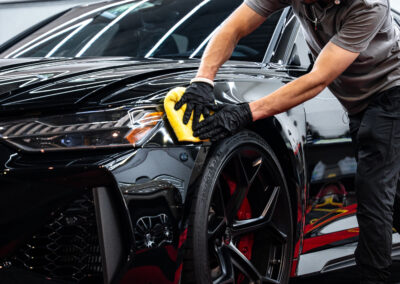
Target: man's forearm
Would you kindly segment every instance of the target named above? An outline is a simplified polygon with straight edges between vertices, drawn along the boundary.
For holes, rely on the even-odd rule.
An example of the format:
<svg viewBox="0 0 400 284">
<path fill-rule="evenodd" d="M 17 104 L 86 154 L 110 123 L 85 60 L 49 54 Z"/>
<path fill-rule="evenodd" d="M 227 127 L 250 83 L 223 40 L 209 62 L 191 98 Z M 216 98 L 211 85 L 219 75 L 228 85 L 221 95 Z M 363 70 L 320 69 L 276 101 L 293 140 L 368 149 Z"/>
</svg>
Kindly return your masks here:
<svg viewBox="0 0 400 284">
<path fill-rule="evenodd" d="M 201 64 L 197 73 L 196 77 L 200 77 L 212 80 L 214 80 L 215 76 L 222 64 L 224 64 L 230 57 L 235 47 L 241 38 L 252 32 L 264 22 L 266 18 L 259 15 L 244 3 L 243 3 L 230 15 L 213 37 L 209 43 L 203 55 Z"/>
<path fill-rule="evenodd" d="M 330 42 L 324 48 L 316 60 L 313 70 L 308 74 L 301 77 L 282 87 L 268 96 L 250 103 L 250 107 L 253 117 L 253 121 L 271 116 L 283 112 L 308 100 L 316 96 L 326 87 L 341 74 L 342 74 L 359 55 L 359 53 L 350 52 Z"/>
<path fill-rule="evenodd" d="M 238 38 L 233 31 L 227 30 L 222 30 L 215 35 L 210 42 L 207 47 L 203 55 L 201 63 L 198 71 L 196 77 L 201 77 L 209 79 L 214 80 L 216 74 L 221 65 L 229 59 L 239 39 Z"/>
<path fill-rule="evenodd" d="M 250 107 L 253 117 L 253 121 L 265 118 L 288 110 L 293 107 L 298 105 L 316 96 L 327 86 L 327 82 L 321 77 L 312 73 L 310 73 L 299 78 L 292 82 L 287 84 L 269 95 L 260 99 L 250 103 Z"/>
</svg>

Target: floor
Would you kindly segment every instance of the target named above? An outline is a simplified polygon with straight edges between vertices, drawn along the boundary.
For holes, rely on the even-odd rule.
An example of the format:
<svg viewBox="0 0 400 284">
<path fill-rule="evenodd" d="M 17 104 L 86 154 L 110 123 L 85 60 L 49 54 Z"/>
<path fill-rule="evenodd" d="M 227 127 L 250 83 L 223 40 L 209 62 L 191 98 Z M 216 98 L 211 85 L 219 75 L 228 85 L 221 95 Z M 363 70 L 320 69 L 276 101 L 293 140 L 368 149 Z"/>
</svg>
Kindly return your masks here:
<svg viewBox="0 0 400 284">
<path fill-rule="evenodd" d="M 292 279 L 289 284 L 359 284 L 358 277 L 358 273 L 355 268 L 352 269 L 347 269 L 340 272 L 332 273 L 327 273 L 323 275 L 310 277 L 299 279 Z M 394 284 L 400 284 L 400 261 L 394 261 L 393 266 L 391 270 L 392 272 L 392 276 L 389 283 Z"/>
</svg>

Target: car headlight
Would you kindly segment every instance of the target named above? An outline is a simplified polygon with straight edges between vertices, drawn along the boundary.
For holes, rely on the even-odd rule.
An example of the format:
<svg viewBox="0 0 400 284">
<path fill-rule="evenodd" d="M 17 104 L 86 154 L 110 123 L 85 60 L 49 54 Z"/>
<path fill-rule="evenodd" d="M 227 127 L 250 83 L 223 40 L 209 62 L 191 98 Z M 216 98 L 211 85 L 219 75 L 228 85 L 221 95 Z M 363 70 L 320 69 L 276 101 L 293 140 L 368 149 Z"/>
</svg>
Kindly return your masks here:
<svg viewBox="0 0 400 284">
<path fill-rule="evenodd" d="M 28 151 L 40 151 L 78 149 L 119 147 L 140 146 L 153 133 L 157 126 L 161 121 L 164 114 L 156 105 L 142 106 L 130 109 L 122 107 L 108 110 L 81 112 L 72 114 L 51 116 L 40 118 L 35 118 L 16 121 L 4 122 L 0 122 L 0 139 L 21 149 Z"/>
</svg>

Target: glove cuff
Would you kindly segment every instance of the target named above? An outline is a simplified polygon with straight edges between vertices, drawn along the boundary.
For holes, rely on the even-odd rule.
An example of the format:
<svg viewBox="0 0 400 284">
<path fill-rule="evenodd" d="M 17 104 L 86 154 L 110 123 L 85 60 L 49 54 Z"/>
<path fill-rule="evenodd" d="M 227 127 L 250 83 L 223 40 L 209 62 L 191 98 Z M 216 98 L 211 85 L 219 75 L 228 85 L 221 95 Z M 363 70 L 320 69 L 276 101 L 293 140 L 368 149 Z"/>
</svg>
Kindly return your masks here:
<svg viewBox="0 0 400 284">
<path fill-rule="evenodd" d="M 210 86 L 214 87 L 214 82 L 211 80 L 207 78 L 199 77 L 195 77 L 197 78 L 193 78 L 190 82 L 191 84 L 196 82 L 200 82 L 209 84 Z"/>
<path fill-rule="evenodd" d="M 246 124 L 252 123 L 253 122 L 253 118 L 252 113 L 250 107 L 248 103 L 240 103 L 239 105 L 241 110 L 244 114 L 243 116 L 246 122 Z"/>
</svg>

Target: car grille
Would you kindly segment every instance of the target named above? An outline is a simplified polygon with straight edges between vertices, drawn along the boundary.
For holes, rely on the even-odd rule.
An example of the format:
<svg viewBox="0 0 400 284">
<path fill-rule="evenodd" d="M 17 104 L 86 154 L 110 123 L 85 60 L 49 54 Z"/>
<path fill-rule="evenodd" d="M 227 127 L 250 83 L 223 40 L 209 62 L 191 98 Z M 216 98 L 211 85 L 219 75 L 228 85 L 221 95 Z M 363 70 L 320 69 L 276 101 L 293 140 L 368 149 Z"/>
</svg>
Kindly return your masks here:
<svg viewBox="0 0 400 284">
<path fill-rule="evenodd" d="M 91 196 L 86 195 L 72 202 L 68 208 L 61 213 L 57 214 L 54 219 L 43 227 L 41 231 L 36 234 L 22 247 L 11 261 L 12 265 L 33 271 L 51 279 L 71 281 L 77 283 L 102 283 L 102 267 L 99 242 L 97 235 L 97 230 L 93 200 Z"/>
</svg>

